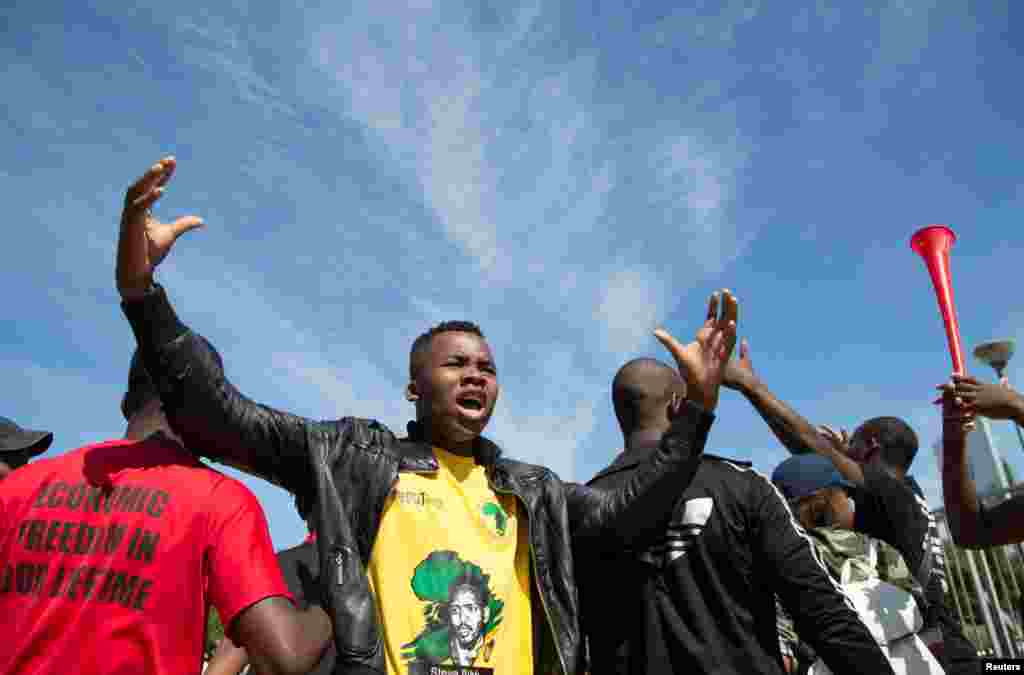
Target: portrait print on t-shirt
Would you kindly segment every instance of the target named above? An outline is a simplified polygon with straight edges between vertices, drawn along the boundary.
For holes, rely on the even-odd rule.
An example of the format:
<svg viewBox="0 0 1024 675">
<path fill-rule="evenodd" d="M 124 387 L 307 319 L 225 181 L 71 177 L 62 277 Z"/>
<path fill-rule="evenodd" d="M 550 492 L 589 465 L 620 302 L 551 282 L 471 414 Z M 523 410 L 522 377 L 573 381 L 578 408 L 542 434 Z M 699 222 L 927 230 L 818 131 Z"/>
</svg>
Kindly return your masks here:
<svg viewBox="0 0 1024 675">
<path fill-rule="evenodd" d="M 412 589 L 418 599 L 424 603 L 425 628 L 413 640 L 403 645 L 403 658 L 409 661 L 409 675 L 437 675 L 452 672 L 462 675 L 486 675 L 494 671 L 488 666 L 495 644 L 495 630 L 501 622 L 504 602 L 493 594 L 490 584 L 490 577 L 476 564 L 463 560 L 454 551 L 434 551 L 416 567 L 411 583 Z M 454 670 L 432 668 L 437 665 L 451 665 L 464 667 Z"/>
</svg>

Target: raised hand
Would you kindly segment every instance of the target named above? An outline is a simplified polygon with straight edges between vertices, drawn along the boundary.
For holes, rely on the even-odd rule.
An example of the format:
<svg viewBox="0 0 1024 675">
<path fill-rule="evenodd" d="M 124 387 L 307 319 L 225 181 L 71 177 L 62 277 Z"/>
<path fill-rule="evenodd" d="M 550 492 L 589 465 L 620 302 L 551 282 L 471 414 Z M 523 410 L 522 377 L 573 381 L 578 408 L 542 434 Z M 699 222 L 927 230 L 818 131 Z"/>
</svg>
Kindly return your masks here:
<svg viewBox="0 0 1024 675">
<path fill-rule="evenodd" d="M 961 400 L 965 406 L 971 409 L 975 414 L 994 419 L 1019 419 L 1024 411 L 1024 398 L 1007 384 L 999 383 L 983 383 L 970 376 L 953 374 L 951 383 L 944 386 L 951 388 L 957 398 Z"/>
<path fill-rule="evenodd" d="M 936 387 L 943 392 L 940 400 L 942 405 L 944 433 L 954 430 L 965 435 L 976 428 L 975 416 L 977 411 L 973 403 L 968 401 L 966 397 L 961 393 L 961 383 L 966 380 L 979 384 L 974 378 L 954 374 L 950 382 Z"/>
<path fill-rule="evenodd" d="M 151 167 L 144 175 L 128 188 L 121 219 L 116 273 L 117 287 L 123 298 L 129 299 L 141 296 L 152 283 L 153 271 L 166 256 L 175 242 L 182 234 L 203 225 L 203 221 L 195 216 L 186 216 L 169 223 L 162 223 L 152 216 L 150 209 L 163 194 L 176 166 L 175 158 L 169 156 L 162 159 Z"/>
<path fill-rule="evenodd" d="M 753 369 L 747 340 L 743 339 L 740 343 L 738 358 L 732 358 L 727 363 L 722 384 L 727 388 L 739 391 L 743 391 L 751 386 L 757 379 Z"/>
<path fill-rule="evenodd" d="M 717 407 L 720 387 L 724 380 L 726 367 L 735 345 L 738 310 L 738 302 L 728 289 L 711 294 L 705 322 L 698 331 L 693 342 L 684 345 L 662 328 L 655 330 L 654 335 L 672 354 L 687 385 L 687 397 L 710 412 Z"/>
<path fill-rule="evenodd" d="M 827 425 L 819 425 L 816 429 L 821 436 L 836 450 L 840 453 L 846 456 L 851 456 L 850 447 L 850 434 L 844 429 L 835 429 Z"/>
</svg>

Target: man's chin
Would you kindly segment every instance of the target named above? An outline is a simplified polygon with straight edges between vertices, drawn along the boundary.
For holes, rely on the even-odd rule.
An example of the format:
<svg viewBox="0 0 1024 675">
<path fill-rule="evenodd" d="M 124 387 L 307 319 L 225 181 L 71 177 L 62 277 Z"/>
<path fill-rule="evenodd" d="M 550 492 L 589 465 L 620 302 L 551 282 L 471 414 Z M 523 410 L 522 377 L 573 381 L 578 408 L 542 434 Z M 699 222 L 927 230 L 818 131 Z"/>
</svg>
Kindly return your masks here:
<svg viewBox="0 0 1024 675">
<path fill-rule="evenodd" d="M 469 440 L 481 434 L 486 427 L 491 415 L 482 413 L 478 415 L 472 414 L 467 414 L 460 411 L 453 421 L 459 434 L 465 436 Z"/>
</svg>

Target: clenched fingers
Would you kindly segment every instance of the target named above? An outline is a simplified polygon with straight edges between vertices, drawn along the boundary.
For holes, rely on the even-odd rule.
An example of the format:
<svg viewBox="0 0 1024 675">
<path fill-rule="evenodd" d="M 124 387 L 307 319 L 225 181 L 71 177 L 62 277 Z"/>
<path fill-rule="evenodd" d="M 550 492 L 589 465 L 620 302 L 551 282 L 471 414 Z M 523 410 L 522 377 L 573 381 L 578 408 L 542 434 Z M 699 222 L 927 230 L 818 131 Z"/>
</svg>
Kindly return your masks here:
<svg viewBox="0 0 1024 675">
<path fill-rule="evenodd" d="M 132 209 L 136 211 L 150 209 L 155 202 L 163 195 L 164 191 L 163 187 L 154 187 L 147 191 L 132 202 Z"/>
<path fill-rule="evenodd" d="M 721 319 L 725 322 L 734 324 L 738 322 L 738 302 L 735 296 L 728 289 L 724 289 L 721 293 L 723 306 Z"/>
<path fill-rule="evenodd" d="M 825 437 L 833 446 L 841 449 L 846 447 L 848 444 L 848 437 L 845 431 L 838 431 L 827 425 L 819 425 L 817 429 L 821 435 Z"/>
<path fill-rule="evenodd" d="M 719 295 L 717 291 L 710 296 L 709 301 L 707 315 L 707 320 L 711 321 L 715 321 L 718 319 L 719 307 Z"/>
</svg>

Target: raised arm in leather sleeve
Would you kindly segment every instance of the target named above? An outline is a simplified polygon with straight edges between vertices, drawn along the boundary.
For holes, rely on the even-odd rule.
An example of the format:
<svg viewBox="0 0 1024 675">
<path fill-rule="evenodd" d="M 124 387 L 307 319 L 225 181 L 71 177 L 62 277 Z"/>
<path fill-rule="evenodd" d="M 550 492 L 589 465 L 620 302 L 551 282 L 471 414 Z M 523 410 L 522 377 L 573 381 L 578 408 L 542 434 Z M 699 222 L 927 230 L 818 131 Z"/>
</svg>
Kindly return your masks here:
<svg viewBox="0 0 1024 675">
<path fill-rule="evenodd" d="M 160 394 L 169 423 L 193 454 L 206 456 L 278 484 L 295 494 L 310 494 L 313 489 L 308 443 L 309 420 L 256 403 L 242 395 L 225 377 L 221 360 L 215 349 L 201 336 L 193 332 L 178 319 L 162 288 L 157 286 L 140 300 L 122 302 L 122 308 L 134 331 L 144 363 Z"/>
<path fill-rule="evenodd" d="M 755 553 L 754 565 L 768 571 L 769 579 L 787 613 L 791 616 L 800 639 L 809 643 L 835 675 L 858 675 L 866 673 L 892 674 L 893 668 L 850 602 L 832 579 L 815 551 L 811 540 L 794 520 L 780 493 L 764 478 L 758 477 L 753 486 L 748 504 L 749 518 L 756 526 L 753 545 Z"/>
<path fill-rule="evenodd" d="M 669 521 L 676 501 L 695 476 L 714 416 L 688 401 L 663 436 L 658 450 L 637 467 L 626 484 L 612 490 L 603 490 L 570 483 L 566 484 L 566 499 L 574 545 L 583 546 L 591 551 L 618 550 L 625 546 L 634 547 L 662 535 Z"/>
</svg>

